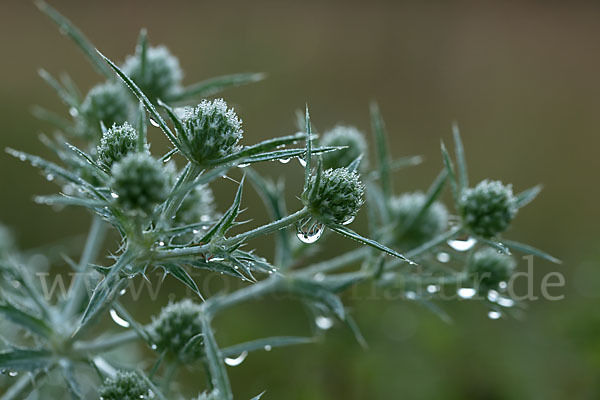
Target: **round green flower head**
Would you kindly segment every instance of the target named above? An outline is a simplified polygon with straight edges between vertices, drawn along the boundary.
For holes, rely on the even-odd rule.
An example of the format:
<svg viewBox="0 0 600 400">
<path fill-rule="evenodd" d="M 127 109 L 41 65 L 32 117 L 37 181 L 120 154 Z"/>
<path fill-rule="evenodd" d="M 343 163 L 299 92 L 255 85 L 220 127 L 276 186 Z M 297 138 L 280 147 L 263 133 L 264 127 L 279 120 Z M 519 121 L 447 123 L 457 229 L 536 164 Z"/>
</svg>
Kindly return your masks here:
<svg viewBox="0 0 600 400">
<path fill-rule="evenodd" d="M 168 177 L 159 161 L 153 158 L 149 154 L 143 153 L 131 153 L 118 162 L 114 164 L 111 170 L 112 174 L 111 187 L 114 193 L 115 201 L 129 211 L 140 211 L 147 214 L 151 213 L 156 205 L 164 201 L 168 194 Z"/>
<path fill-rule="evenodd" d="M 351 172 L 344 168 L 323 170 L 318 187 L 315 187 L 316 181 L 316 176 L 312 177 L 307 190 L 302 196 L 303 202 L 315 218 L 325 223 L 345 224 L 351 222 L 363 204 L 364 185 L 360 182 L 359 175 L 355 172 Z"/>
<path fill-rule="evenodd" d="M 184 108 L 182 120 L 185 127 L 187 138 L 190 144 L 190 149 L 195 162 L 202 165 L 209 161 L 227 156 L 238 150 L 238 143 L 243 134 L 242 123 L 232 108 L 227 108 L 226 102 L 222 99 L 216 99 L 212 101 L 204 100 L 194 108 Z"/>
<path fill-rule="evenodd" d="M 516 266 L 514 259 L 510 256 L 500 253 L 495 249 L 489 247 L 478 251 L 474 254 L 469 267 L 469 271 L 473 276 L 480 292 L 486 293 L 490 290 L 496 289 L 501 282 L 505 282 L 509 280 Z"/>
<path fill-rule="evenodd" d="M 418 215 L 427 200 L 427 196 L 421 192 L 416 192 L 412 193 L 408 193 L 392 198 L 389 203 L 392 222 L 395 226 L 394 230 L 397 242 L 401 248 L 408 249 L 415 248 L 444 232 L 448 223 L 448 212 L 445 206 L 441 203 L 437 201 L 431 204 L 427 210 L 419 219 L 416 223 L 412 223 Z M 409 227 L 405 226 L 410 223 L 413 224 Z"/>
<path fill-rule="evenodd" d="M 80 109 L 79 128 L 84 136 L 97 138 L 101 131 L 101 121 L 107 128 L 116 124 L 123 124 L 127 119 L 129 115 L 130 100 L 123 86 L 117 83 L 107 82 L 94 87 L 89 91 L 81 105 Z"/>
<path fill-rule="evenodd" d="M 504 185 L 499 181 L 495 181 L 483 180 L 476 187 L 467 189 L 464 192 L 461 199 L 463 219 L 466 225 L 473 233 L 486 237 L 492 237 L 506 230 L 515 216 L 518 210 L 516 200 L 513 194 L 511 185 Z"/>
<path fill-rule="evenodd" d="M 353 127 L 340 125 L 325 133 L 318 143 L 322 146 L 345 146 L 348 148 L 322 154 L 323 165 L 325 169 L 346 167 L 362 154 L 364 159 L 361 162 L 361 167 L 366 165 L 366 157 L 368 150 L 367 142 L 364 136 L 360 131 Z"/>
<path fill-rule="evenodd" d="M 99 390 L 100 400 L 129 400 L 150 399 L 154 397 L 150 387 L 144 379 L 137 372 L 129 371 L 119 370 L 114 378 L 107 378 Z"/>
<path fill-rule="evenodd" d="M 103 134 L 100 144 L 97 148 L 98 161 L 109 168 L 116 162 L 120 160 L 130 153 L 136 152 L 137 147 L 138 135 L 137 131 L 128 123 L 126 122 L 121 125 L 115 125 Z"/>
<path fill-rule="evenodd" d="M 134 82 L 150 100 L 154 102 L 158 99 L 167 100 L 169 95 L 178 92 L 181 88 L 181 83 L 183 76 L 178 60 L 165 46 L 147 47 L 146 56 L 145 70 L 142 71 L 141 53 L 137 52 L 134 56 L 128 56 L 122 67 L 123 72 L 134 81 Z"/>
<path fill-rule="evenodd" d="M 202 350 L 199 345 L 191 346 L 184 354 L 183 350 L 191 339 L 202 332 L 202 311 L 201 306 L 187 299 L 180 302 L 171 304 L 163 308 L 161 312 L 157 318 L 153 320 L 150 329 L 150 334 L 157 351 L 161 353 L 166 350 L 173 356 L 177 357 L 183 362 L 196 360 L 202 356 Z"/>
</svg>

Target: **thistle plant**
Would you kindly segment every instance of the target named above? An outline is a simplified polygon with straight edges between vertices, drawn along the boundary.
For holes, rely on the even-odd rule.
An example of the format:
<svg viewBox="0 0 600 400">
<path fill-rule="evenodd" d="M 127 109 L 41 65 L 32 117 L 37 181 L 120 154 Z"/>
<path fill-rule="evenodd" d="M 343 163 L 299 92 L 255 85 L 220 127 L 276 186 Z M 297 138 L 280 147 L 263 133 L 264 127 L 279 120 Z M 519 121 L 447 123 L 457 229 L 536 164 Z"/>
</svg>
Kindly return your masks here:
<svg viewBox="0 0 600 400">
<path fill-rule="evenodd" d="M 316 337 L 266 337 L 222 348 L 211 323 L 215 317 L 237 305 L 276 293 L 288 294 L 306 306 L 312 316 L 317 337 L 336 320 L 348 324 L 361 344 L 364 340 L 339 296 L 350 287 L 371 282 L 382 288 L 403 286 L 408 300 L 426 304 L 434 301 L 441 288 L 454 286 L 460 298 L 465 288 L 482 294 L 485 306 L 508 315 L 515 304 L 505 298 L 506 283 L 516 266 L 510 251 L 525 252 L 556 263 L 557 259 L 533 247 L 503 238 L 518 210 L 533 200 L 541 189 L 537 186 L 514 195 L 511 187 L 488 179 L 470 189 L 464 151 L 458 130 L 454 128 L 455 163 L 442 143 L 443 169 L 425 193 L 394 193 L 392 174 L 396 169 L 418 164 L 418 156 L 392 160 L 384 123 L 376 104 L 371 106 L 375 166 L 365 164 L 369 150 L 366 139 L 356 129 L 339 127 L 320 138 L 313 132 L 308 105 L 304 114 L 302 131 L 252 144 L 252 132 L 243 133 L 241 118 L 223 99 L 206 99 L 227 88 L 261 80 L 262 74 L 227 75 L 184 87 L 179 62 L 165 47 L 150 47 L 143 29 L 134 53 L 120 65 L 99 52 L 71 22 L 41 0 L 38 5 L 79 47 L 103 80 L 81 101 L 74 83 L 66 77 L 60 82 L 44 71 L 40 75 L 55 89 L 73 119 L 66 120 L 37 107 L 36 115 L 56 125 L 57 136 L 41 138 L 56 155 L 56 162 L 8 148 L 8 153 L 35 166 L 60 186 L 58 194 L 36 197 L 38 203 L 56 206 L 84 207 L 92 216 L 91 228 L 79 261 L 66 260 L 77 274 L 68 296 L 56 299 L 44 297 L 32 266 L 15 248 L 9 231 L 0 226 L 0 315 L 8 322 L 1 327 L 0 367 L 11 379 L 1 399 L 20 399 L 35 391 L 43 398 L 47 380 L 64 382 L 64 391 L 76 399 L 181 399 L 176 382 L 180 369 L 204 365 L 207 385 L 192 388 L 198 399 L 232 399 L 235 395 L 226 370 L 233 360 L 242 360 L 252 351 L 314 342 Z M 131 281 L 145 279 L 156 269 L 176 278 L 194 297 L 166 305 L 149 322 L 132 315 L 120 298 Z M 285 161 L 298 157 L 304 184 L 294 212 L 288 212 L 283 185 L 259 174 L 252 165 L 269 161 Z M 247 229 L 240 217 L 248 179 L 264 201 L 272 220 Z M 310 262 L 318 252 L 313 245 L 295 246 L 297 239 L 308 244 L 318 241 L 325 230 L 356 241 L 356 248 L 340 255 L 322 254 L 319 262 Z M 202 293 L 191 272 L 199 270 L 240 280 L 242 287 L 212 296 Z M 236 195 L 228 201 L 216 201 L 209 186 L 225 175 L 237 183 Z M 272 261 L 250 249 L 254 239 L 271 234 L 276 246 Z M 152 359 L 118 360 L 113 349 L 147 348 Z M 170 142 L 170 148 L 158 149 L 148 145 L 148 126 L 156 126 Z M 111 228 L 120 235 L 119 249 L 107 259 L 99 257 Z M 349 227 L 362 210 L 368 221 L 368 232 L 361 234 Z M 441 196 L 448 183 L 453 196 L 454 216 L 442 203 Z M 117 332 L 99 322 L 108 315 L 127 329 Z M 92 276 L 93 289 L 88 293 L 83 276 Z"/>
</svg>

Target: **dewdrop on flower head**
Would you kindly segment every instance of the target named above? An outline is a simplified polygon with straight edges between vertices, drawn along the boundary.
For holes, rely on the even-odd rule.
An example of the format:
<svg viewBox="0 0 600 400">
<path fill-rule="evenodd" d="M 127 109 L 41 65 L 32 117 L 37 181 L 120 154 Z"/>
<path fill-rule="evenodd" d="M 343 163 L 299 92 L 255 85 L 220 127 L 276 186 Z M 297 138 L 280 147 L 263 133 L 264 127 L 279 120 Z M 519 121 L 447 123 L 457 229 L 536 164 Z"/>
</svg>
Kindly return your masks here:
<svg viewBox="0 0 600 400">
<path fill-rule="evenodd" d="M 150 100 L 154 102 L 158 99 L 166 100 L 169 96 L 181 90 L 181 82 L 184 77 L 177 58 L 171 54 L 165 46 L 147 47 L 145 68 L 142 72 L 142 66 L 141 53 L 137 51 L 135 55 L 127 57 L 122 67 L 123 72 L 132 79 L 135 83 Z"/>
<path fill-rule="evenodd" d="M 113 165 L 111 170 L 112 176 L 110 185 L 112 190 L 116 196 L 115 201 L 129 211 L 140 211 L 147 214 L 151 213 L 156 205 L 164 201 L 168 194 L 168 178 L 163 168 L 162 163 L 145 153 L 132 153 Z"/>
<path fill-rule="evenodd" d="M 114 378 L 107 378 L 99 390 L 99 395 L 101 400 L 123 400 L 146 399 L 151 399 L 153 396 L 150 387 L 144 379 L 137 373 L 133 371 L 118 370 Z"/>
<path fill-rule="evenodd" d="M 171 304 L 163 308 L 161 312 L 157 318 L 153 320 L 150 329 L 150 334 L 157 351 L 161 353 L 166 350 L 173 356 L 177 357 L 182 362 L 195 360 L 202 356 L 202 350 L 199 344 L 192 346 L 186 350 L 184 355 L 182 351 L 191 339 L 202 332 L 202 309 L 200 305 L 195 303 L 188 299 L 186 299 L 180 302 Z"/>
<path fill-rule="evenodd" d="M 325 133 L 319 141 L 320 146 L 345 146 L 346 148 L 322 154 L 323 166 L 325 169 L 346 167 L 361 155 L 364 155 L 360 166 L 366 166 L 366 157 L 368 150 L 367 143 L 363 134 L 357 129 L 353 127 L 340 125 Z"/>
<path fill-rule="evenodd" d="M 80 113 L 77 117 L 78 125 L 78 129 L 83 136 L 97 139 L 101 131 L 101 123 L 108 127 L 114 124 L 121 124 L 127 121 L 129 115 L 130 99 L 123 86 L 117 83 L 107 82 L 93 87 L 87 94 L 80 107 Z"/>
<path fill-rule="evenodd" d="M 102 135 L 100 144 L 97 148 L 98 161 L 105 166 L 109 168 L 116 162 L 118 162 L 128 154 L 136 151 L 138 143 L 138 133 L 130 124 L 126 122 L 121 125 L 114 125 Z"/>
<path fill-rule="evenodd" d="M 495 248 L 485 248 L 476 252 L 473 256 L 469 266 L 469 272 L 471 273 L 480 292 L 486 293 L 490 290 L 494 290 L 498 288 L 501 282 L 505 282 L 509 280 L 515 268 L 516 264 L 512 257 L 498 252 Z"/>
<path fill-rule="evenodd" d="M 316 182 L 316 176 L 312 177 L 307 190 L 302 196 L 303 203 L 309 210 L 314 217 L 321 222 L 326 223 L 342 224 L 347 223 L 355 217 L 363 203 L 364 185 L 360 182 L 359 175 L 355 172 L 351 172 L 344 168 L 323 170 L 318 187 L 314 188 Z M 312 193 L 316 194 L 311 199 Z"/>
<path fill-rule="evenodd" d="M 407 228 L 406 224 L 411 223 L 416 217 L 427 200 L 427 196 L 421 192 L 415 192 L 413 193 L 407 193 L 393 198 L 389 200 L 390 216 L 395 227 L 394 231 L 396 243 L 402 248 L 408 249 L 415 248 L 444 232 L 448 223 L 448 212 L 445 206 L 441 203 L 437 201 L 431 204 L 425 213 L 411 226 Z"/>
<path fill-rule="evenodd" d="M 467 189 L 464 192 L 461 199 L 461 204 L 463 220 L 467 228 L 476 234 L 485 237 L 492 237 L 506 230 L 515 216 L 518 210 L 516 200 L 513 194 L 512 185 L 504 185 L 499 181 L 482 180 L 476 187 Z"/>
<path fill-rule="evenodd" d="M 227 156 L 235 152 L 239 149 L 238 142 L 243 137 L 242 122 L 232 108 L 227 108 L 226 102 L 222 99 L 217 99 L 210 101 L 204 100 L 194 108 L 184 108 L 182 120 L 185 127 L 185 133 L 190 144 L 190 150 L 193 161 L 203 166 L 206 162 Z"/>
</svg>

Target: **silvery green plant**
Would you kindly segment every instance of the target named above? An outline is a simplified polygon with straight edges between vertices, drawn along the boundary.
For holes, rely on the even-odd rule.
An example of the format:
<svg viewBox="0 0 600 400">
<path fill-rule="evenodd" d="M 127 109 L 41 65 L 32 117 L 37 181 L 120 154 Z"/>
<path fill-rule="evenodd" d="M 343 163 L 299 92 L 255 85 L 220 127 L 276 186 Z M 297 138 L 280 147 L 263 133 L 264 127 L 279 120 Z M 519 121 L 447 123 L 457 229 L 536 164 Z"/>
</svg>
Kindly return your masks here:
<svg viewBox="0 0 600 400">
<path fill-rule="evenodd" d="M 393 171 L 420 163 L 420 157 L 391 158 L 383 119 L 375 103 L 370 107 L 377 165 L 371 168 L 364 162 L 368 151 L 366 138 L 356 128 L 339 126 L 319 139 L 313 131 L 307 106 L 300 132 L 248 145 L 238 113 L 222 99 L 205 99 L 226 88 L 262 80 L 262 74 L 228 75 L 184 87 L 179 61 L 164 47 L 149 47 L 145 31 L 141 32 L 135 52 L 120 66 L 101 54 L 67 19 L 41 0 L 36 4 L 75 42 L 104 80 L 83 97 L 66 74 L 60 82 L 43 70 L 40 75 L 55 89 L 73 119 L 66 119 L 36 107 L 36 115 L 54 124 L 58 133 L 52 138 L 42 136 L 42 141 L 57 154 L 58 163 L 9 148 L 8 153 L 39 168 L 47 178 L 59 184 L 60 193 L 35 198 L 42 205 L 84 207 L 94 217 L 79 261 L 66 260 L 77 274 L 68 298 L 51 299 L 44 296 L 27 257 L 18 251 L 8 230 L 0 226 L 0 313 L 1 319 L 0 369 L 7 375 L 0 382 L 6 388 L 1 400 L 26 398 L 32 391 L 44 399 L 48 380 L 64 382 L 64 392 L 76 399 L 182 399 L 174 384 L 178 370 L 203 364 L 209 385 L 195 388 L 197 399 L 228 400 L 234 397 L 226 367 L 240 364 L 250 352 L 313 342 L 337 321 L 348 324 L 361 344 L 365 342 L 339 296 L 348 288 L 369 282 L 384 288 L 403 286 L 408 300 L 430 306 L 443 286 L 454 285 L 482 295 L 483 302 L 497 314 L 508 314 L 515 304 L 505 297 L 506 282 L 516 266 L 510 250 L 536 255 L 552 262 L 559 261 L 536 248 L 503 238 L 517 212 L 536 197 L 541 188 L 537 186 L 514 195 L 511 187 L 488 179 L 470 189 L 463 146 L 458 131 L 454 129 L 455 163 L 442 143 L 443 169 L 426 192 L 395 194 L 392 182 Z M 212 326 L 213 319 L 236 305 L 275 293 L 291 294 L 313 314 L 314 337 L 266 337 L 226 347 L 220 346 Z M 156 269 L 172 275 L 196 296 L 164 306 L 150 322 L 136 319 L 119 300 L 131 280 L 146 279 Z M 301 161 L 304 185 L 295 212 L 287 212 L 283 183 L 261 176 L 251 165 L 268 161 L 287 161 L 292 157 Z M 247 180 L 260 193 L 272 221 L 245 230 L 240 217 Z M 205 299 L 191 274 L 194 269 L 242 280 L 241 288 Z M 357 241 L 359 247 L 333 258 L 323 253 L 320 262 L 307 263 L 319 250 L 314 244 L 326 230 Z M 227 174 L 241 174 L 235 196 L 222 208 L 215 205 L 210 185 Z M 111 228 L 120 234 L 120 246 L 109 265 L 97 265 L 106 235 Z M 160 154 L 152 153 L 147 139 L 148 123 L 159 128 L 172 145 Z M 154 355 L 152 360 L 118 360 L 112 350 L 134 346 L 146 347 Z M 254 239 L 272 234 L 275 240 L 275 255 L 271 261 L 249 249 Z M 349 227 L 362 208 L 366 208 L 369 230 L 364 236 Z M 451 187 L 455 215 L 451 215 L 440 199 L 447 183 Z M 108 314 L 128 329 L 117 332 L 97 322 Z M 90 294 L 86 290 L 83 275 L 96 277 Z"/>
</svg>

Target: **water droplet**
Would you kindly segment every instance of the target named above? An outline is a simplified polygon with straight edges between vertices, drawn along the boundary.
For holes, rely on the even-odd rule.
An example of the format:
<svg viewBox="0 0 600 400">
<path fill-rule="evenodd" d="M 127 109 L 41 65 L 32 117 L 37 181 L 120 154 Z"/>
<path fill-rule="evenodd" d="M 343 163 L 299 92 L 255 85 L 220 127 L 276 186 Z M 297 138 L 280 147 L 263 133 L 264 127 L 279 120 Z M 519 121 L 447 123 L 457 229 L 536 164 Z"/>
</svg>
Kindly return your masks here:
<svg viewBox="0 0 600 400">
<path fill-rule="evenodd" d="M 198 229 L 194 229 L 192 232 L 194 233 L 192 234 L 198 234 L 199 232 L 199 230 Z"/>
<path fill-rule="evenodd" d="M 319 272 L 314 276 L 314 280 L 318 282 L 322 282 L 325 278 L 325 274 L 321 272 Z"/>
<path fill-rule="evenodd" d="M 438 285 L 428 285 L 427 288 L 427 292 L 432 294 L 436 293 L 440 291 L 440 286 Z"/>
<path fill-rule="evenodd" d="M 241 365 L 246 358 L 249 352 L 245 351 L 235 358 L 225 358 L 224 361 L 228 366 L 237 366 Z"/>
<path fill-rule="evenodd" d="M 344 221 L 343 220 L 342 225 L 348 225 L 352 223 L 355 219 L 355 216 L 352 216 L 350 217 Z"/>
<path fill-rule="evenodd" d="M 498 299 L 500 297 L 498 292 L 494 290 L 490 290 L 488 293 L 487 297 L 489 301 L 494 302 L 496 302 Z"/>
<path fill-rule="evenodd" d="M 438 261 L 442 263 L 446 263 L 450 261 L 450 256 L 448 253 L 444 252 L 439 252 L 436 257 Z"/>
<path fill-rule="evenodd" d="M 307 163 L 306 162 L 302 157 L 298 157 L 298 160 L 302 167 L 306 167 Z"/>
<path fill-rule="evenodd" d="M 69 110 L 69 114 L 73 117 L 77 117 L 79 113 L 77 109 L 78 108 L 72 107 Z"/>
<path fill-rule="evenodd" d="M 477 242 L 476 238 L 468 237 L 464 239 L 462 239 L 462 238 L 450 240 L 447 242 L 449 246 L 458 251 L 466 251 L 471 249 Z"/>
<path fill-rule="evenodd" d="M 156 127 L 159 127 L 159 124 L 152 118 L 149 119 L 149 120 L 152 125 Z"/>
<path fill-rule="evenodd" d="M 496 320 L 500 318 L 501 318 L 502 314 L 500 312 L 496 311 L 491 311 L 489 312 L 488 313 L 488 318 L 493 319 L 491 320 Z"/>
<path fill-rule="evenodd" d="M 315 323 L 319 329 L 323 330 L 327 330 L 331 328 L 332 327 L 334 322 L 331 318 L 323 316 L 319 316 L 315 318 Z"/>
<path fill-rule="evenodd" d="M 410 300 L 416 300 L 417 296 L 416 292 L 412 291 L 408 291 L 405 293 L 405 297 Z"/>
<path fill-rule="evenodd" d="M 504 290 L 505 289 L 508 287 L 507 282 L 503 281 L 498 284 L 499 288 Z"/>
<path fill-rule="evenodd" d="M 49 181 L 53 181 L 55 178 L 56 177 L 52 174 L 48 174 L 47 173 L 46 178 Z"/>
<path fill-rule="evenodd" d="M 279 159 L 279 162 L 283 164 L 285 164 L 289 163 L 290 159 L 291 158 L 281 158 L 283 159 Z"/>
<path fill-rule="evenodd" d="M 167 163 L 171 161 L 171 156 L 168 157 L 163 160 L 163 163 Z"/>
<path fill-rule="evenodd" d="M 127 291 L 125 288 L 123 289 L 119 292 L 119 295 L 123 296 L 124 295 L 125 295 Z"/>
<path fill-rule="evenodd" d="M 251 165 L 249 164 L 251 163 L 242 163 L 244 164 L 240 164 L 239 163 L 238 168 L 245 168 Z"/>
<path fill-rule="evenodd" d="M 156 344 L 152 344 L 151 347 L 151 349 L 156 350 L 157 349 L 157 345 Z"/>
<path fill-rule="evenodd" d="M 165 246 L 165 242 L 163 241 L 159 241 L 158 245 L 162 247 L 163 246 Z"/>
<path fill-rule="evenodd" d="M 315 220 L 310 217 L 298 221 L 297 226 L 297 235 L 298 239 L 304 243 L 309 244 L 315 243 L 321 236 L 325 228 L 325 225 Z"/>
<path fill-rule="evenodd" d="M 14 280 L 12 283 L 12 286 L 16 289 L 18 289 L 21 285 L 19 281 Z"/>
<path fill-rule="evenodd" d="M 272 350 L 272 346 L 270 345 L 265 345 L 264 347 L 265 351 L 269 352 L 270 351 Z"/>
<path fill-rule="evenodd" d="M 500 296 L 496 301 L 497 304 L 503 307 L 508 308 L 512 307 L 515 305 L 515 301 L 509 298 L 504 297 Z"/>
<path fill-rule="evenodd" d="M 16 371 L 9 371 L 8 374 L 10 377 L 16 377 L 18 374 L 18 372 Z"/>
<path fill-rule="evenodd" d="M 474 297 L 476 295 L 477 291 L 473 288 L 460 288 L 457 292 L 458 296 L 464 299 L 470 299 Z"/>
<path fill-rule="evenodd" d="M 118 199 L 119 197 L 119 195 L 113 192 L 110 193 L 112 194 L 110 194 L 113 199 Z"/>
<path fill-rule="evenodd" d="M 125 320 L 117 314 L 116 310 L 112 309 L 110 309 L 110 315 L 113 320 L 116 324 L 125 328 L 131 327 L 130 326 L 129 322 Z"/>
</svg>

